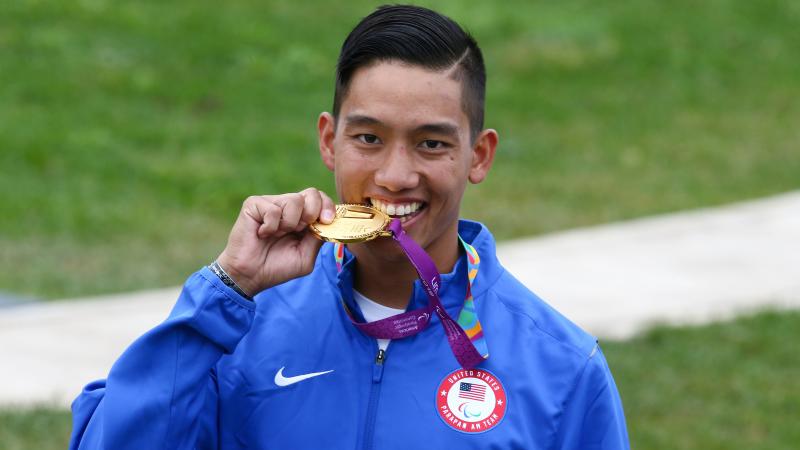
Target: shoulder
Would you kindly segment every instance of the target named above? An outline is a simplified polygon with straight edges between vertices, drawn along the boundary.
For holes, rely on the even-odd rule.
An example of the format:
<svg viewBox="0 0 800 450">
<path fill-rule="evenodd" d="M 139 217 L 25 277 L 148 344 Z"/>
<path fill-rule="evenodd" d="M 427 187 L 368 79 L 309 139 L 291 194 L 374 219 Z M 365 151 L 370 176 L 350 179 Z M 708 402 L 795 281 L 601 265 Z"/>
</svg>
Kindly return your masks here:
<svg viewBox="0 0 800 450">
<path fill-rule="evenodd" d="M 564 347 L 584 358 L 588 358 L 596 351 L 597 339 L 570 320 L 529 289 L 507 271 L 503 271 L 494 284 L 486 293 L 492 300 L 487 302 L 487 306 L 504 309 L 511 315 L 524 322 L 528 322 L 530 326 L 531 338 L 543 339 Z"/>
<path fill-rule="evenodd" d="M 595 350 L 574 382 L 564 404 L 564 409 L 559 419 L 556 447 L 561 448 L 589 448 L 626 449 L 630 448 L 624 411 L 619 393 L 604 356 L 599 347 L 595 347 Z"/>
<path fill-rule="evenodd" d="M 482 324 L 490 355 L 488 366 L 507 383 L 509 392 L 514 392 L 528 417 L 538 417 L 542 424 L 551 430 L 555 441 L 554 448 L 627 448 L 627 435 L 621 401 L 610 370 L 596 338 L 571 321 L 524 285 L 506 270 L 495 270 L 496 274 L 480 296 L 475 298 L 476 309 Z M 537 386 L 536 397 L 525 397 L 525 389 L 532 384 Z M 536 405 L 546 404 L 548 409 L 556 414 L 543 415 Z M 497 261 L 497 268 L 503 268 Z"/>
<path fill-rule="evenodd" d="M 463 239 L 472 245 L 479 256 L 480 264 L 473 292 L 480 319 L 484 323 L 484 317 L 492 321 L 492 328 L 486 327 L 485 333 L 503 336 L 510 333 L 513 325 L 513 335 L 508 338 L 529 344 L 535 342 L 539 345 L 552 345 L 560 347 L 584 360 L 594 351 L 597 339 L 571 321 L 524 285 L 502 266 L 497 256 L 494 238 L 486 227 L 477 222 L 461 221 L 459 231 Z"/>
</svg>

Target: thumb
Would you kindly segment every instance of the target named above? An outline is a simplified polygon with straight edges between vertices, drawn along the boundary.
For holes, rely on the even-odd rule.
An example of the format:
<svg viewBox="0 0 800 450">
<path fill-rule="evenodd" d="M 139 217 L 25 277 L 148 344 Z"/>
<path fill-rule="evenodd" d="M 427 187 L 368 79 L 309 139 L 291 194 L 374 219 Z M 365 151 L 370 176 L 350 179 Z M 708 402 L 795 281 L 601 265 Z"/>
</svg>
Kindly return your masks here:
<svg viewBox="0 0 800 450">
<path fill-rule="evenodd" d="M 305 269 L 309 272 L 312 270 L 318 253 L 321 247 L 323 242 L 317 238 L 310 232 L 306 231 L 298 245 L 304 264 L 309 264 Z"/>
</svg>

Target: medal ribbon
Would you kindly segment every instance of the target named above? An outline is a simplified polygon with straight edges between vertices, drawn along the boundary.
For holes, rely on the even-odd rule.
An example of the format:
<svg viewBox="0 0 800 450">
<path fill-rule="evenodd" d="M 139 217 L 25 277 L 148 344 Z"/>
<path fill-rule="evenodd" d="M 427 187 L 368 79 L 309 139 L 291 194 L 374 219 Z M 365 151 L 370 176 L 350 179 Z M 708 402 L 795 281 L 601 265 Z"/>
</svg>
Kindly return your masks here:
<svg viewBox="0 0 800 450">
<path fill-rule="evenodd" d="M 459 364 L 464 368 L 473 368 L 489 356 L 481 326 L 475 311 L 471 288 L 478 271 L 480 260 L 474 248 L 459 238 L 466 251 L 468 260 L 468 284 L 465 302 L 457 322 L 452 319 L 443 306 L 438 293 L 441 282 L 440 274 L 430 257 L 420 246 L 403 231 L 400 221 L 393 218 L 388 227 L 392 233 L 392 237 L 404 251 L 420 277 L 421 283 L 429 299 L 428 306 L 396 315 L 373 322 L 361 323 L 355 321 L 349 309 L 345 308 L 352 323 L 364 333 L 379 339 L 399 339 L 418 333 L 427 327 L 434 313 L 439 317 L 451 348 Z M 343 245 L 337 243 L 334 248 L 337 270 L 341 271 L 344 254 Z"/>
</svg>

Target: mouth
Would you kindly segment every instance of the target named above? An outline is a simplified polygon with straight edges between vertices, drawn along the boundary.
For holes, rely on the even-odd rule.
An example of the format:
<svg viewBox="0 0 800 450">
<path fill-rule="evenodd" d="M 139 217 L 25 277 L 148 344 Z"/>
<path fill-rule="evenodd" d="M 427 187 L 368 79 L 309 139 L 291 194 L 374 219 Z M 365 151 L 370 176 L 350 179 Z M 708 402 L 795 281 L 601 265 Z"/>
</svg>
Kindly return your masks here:
<svg viewBox="0 0 800 450">
<path fill-rule="evenodd" d="M 373 207 L 388 215 L 392 218 L 399 219 L 404 224 L 416 217 L 426 208 L 427 204 L 424 202 L 419 201 L 409 202 L 400 202 L 396 203 L 372 198 L 368 198 L 368 202 Z"/>
</svg>

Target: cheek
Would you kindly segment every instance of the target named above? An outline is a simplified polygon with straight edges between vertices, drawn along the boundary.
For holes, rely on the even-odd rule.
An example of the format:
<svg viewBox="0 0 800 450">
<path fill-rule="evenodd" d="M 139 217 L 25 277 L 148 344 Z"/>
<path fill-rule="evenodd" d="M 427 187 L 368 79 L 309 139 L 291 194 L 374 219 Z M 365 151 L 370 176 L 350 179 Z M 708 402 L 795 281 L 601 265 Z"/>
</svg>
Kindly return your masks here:
<svg viewBox="0 0 800 450">
<path fill-rule="evenodd" d="M 338 153 L 335 166 L 335 179 L 337 190 L 340 200 L 345 201 L 353 201 L 355 196 L 359 198 L 363 193 L 364 187 L 369 181 L 373 171 L 372 166 L 372 161 L 364 156 L 361 152 L 344 150 Z"/>
<path fill-rule="evenodd" d="M 436 164 L 430 173 L 430 178 L 435 185 L 439 186 L 440 189 L 455 193 L 463 191 L 469 170 L 469 162 L 459 154 L 453 153 L 449 153 L 441 162 L 443 164 Z"/>
<path fill-rule="evenodd" d="M 440 202 L 444 208 L 458 208 L 466 185 L 465 180 L 467 175 L 463 172 L 463 168 L 457 165 L 454 165 L 447 168 L 443 168 L 429 173 L 429 182 L 432 189 L 440 198 Z"/>
<path fill-rule="evenodd" d="M 337 152 L 337 158 L 336 163 L 337 167 L 346 169 L 350 171 L 355 171 L 368 169 L 380 163 L 379 159 L 377 155 L 362 151 L 355 147 L 348 145 L 341 145 Z"/>
</svg>

